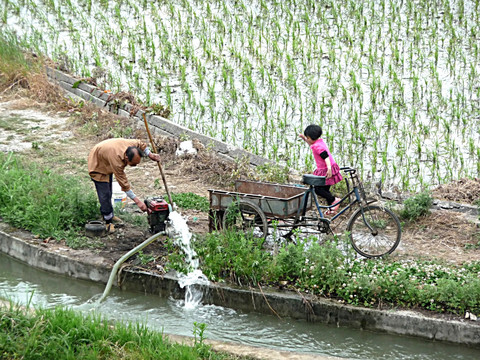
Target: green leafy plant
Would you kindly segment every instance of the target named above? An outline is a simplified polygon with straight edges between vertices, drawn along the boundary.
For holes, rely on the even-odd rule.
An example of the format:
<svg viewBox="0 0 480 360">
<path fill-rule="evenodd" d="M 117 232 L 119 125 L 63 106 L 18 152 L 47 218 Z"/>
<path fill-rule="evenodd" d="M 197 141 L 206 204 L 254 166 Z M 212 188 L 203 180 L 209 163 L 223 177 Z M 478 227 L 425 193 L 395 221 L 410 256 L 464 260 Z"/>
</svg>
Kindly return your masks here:
<svg viewBox="0 0 480 360">
<path fill-rule="evenodd" d="M 138 214 L 129 212 L 122 209 L 122 205 L 120 204 L 115 204 L 114 211 L 115 214 L 125 222 L 141 228 L 147 228 L 148 226 L 148 221 L 147 217 L 142 214 Z"/>
<path fill-rule="evenodd" d="M 275 164 L 269 163 L 265 163 L 267 164 L 257 166 L 256 169 L 259 175 L 259 179 L 262 181 L 281 183 L 284 183 L 288 182 L 289 168 Z"/>
<path fill-rule="evenodd" d="M 165 246 L 169 255 L 168 256 L 168 261 L 165 266 L 167 271 L 172 270 L 178 271 L 178 272 L 186 274 L 191 270 L 186 262 L 185 254 L 181 248 L 176 244 L 174 239 L 167 237 L 165 241 Z"/>
<path fill-rule="evenodd" d="M 98 212 L 98 202 L 95 194 L 91 188 L 72 177 L 63 177 L 47 169 L 43 169 L 23 163 L 11 153 L 6 155 L 0 154 L 0 216 L 7 222 L 14 226 L 20 227 L 44 238 L 52 237 L 58 240 L 64 239 L 73 246 L 82 243 L 78 241 L 71 242 L 88 221 L 97 216 Z"/>
<path fill-rule="evenodd" d="M 208 326 L 204 323 L 202 323 L 194 322 L 193 325 L 194 325 L 193 332 L 195 345 L 202 345 L 204 344 L 205 336 L 205 331 L 207 327 Z"/>
<path fill-rule="evenodd" d="M 150 105 L 151 112 L 164 118 L 168 119 L 171 113 L 171 111 L 169 107 L 162 104 L 156 103 L 154 103 Z"/>
<path fill-rule="evenodd" d="M 209 233 L 204 237 L 199 237 L 193 244 L 196 251 L 202 263 L 202 271 L 212 280 L 226 279 L 240 285 L 244 284 L 256 284 L 261 281 L 265 280 L 266 271 L 265 270 L 269 265 L 271 259 L 269 253 L 263 250 L 263 243 L 258 241 L 258 239 L 248 234 L 242 232 L 226 231 Z"/>
<path fill-rule="evenodd" d="M 433 199 L 430 192 L 421 192 L 409 198 L 404 201 L 403 208 L 400 213 L 401 217 L 407 220 L 412 221 L 416 220 L 421 216 L 427 215 L 429 213 L 431 205 L 432 205 Z"/>
<path fill-rule="evenodd" d="M 339 240 L 334 238 L 320 244 L 314 238 L 301 240 L 295 245 L 290 243 L 282 244 L 277 254 L 271 254 L 252 238 L 241 232 L 222 231 L 212 233 L 197 239 L 194 244 L 204 274 L 214 281 L 226 280 L 243 285 L 249 284 L 255 286 L 260 283 L 275 284 L 286 281 L 300 291 L 332 297 L 346 303 L 371 307 L 380 305 L 387 306 L 402 306 L 413 307 L 418 306 L 432 311 L 462 314 L 467 310 L 474 313 L 480 313 L 480 280 L 477 275 L 480 270 L 480 263 L 476 262 L 460 267 L 433 262 L 411 261 L 392 261 L 388 259 L 358 259 L 352 249 L 345 251 L 340 245 Z"/>
<path fill-rule="evenodd" d="M 191 209 L 203 211 L 208 213 L 209 207 L 209 201 L 206 197 L 190 192 L 185 193 L 171 193 L 172 201 L 179 207 L 185 209 Z"/>
<path fill-rule="evenodd" d="M 142 265 L 146 265 L 151 262 L 155 260 L 155 258 L 153 255 L 149 254 L 144 254 L 143 251 L 139 251 L 137 254 L 138 258 L 139 258 L 140 262 Z"/>
</svg>

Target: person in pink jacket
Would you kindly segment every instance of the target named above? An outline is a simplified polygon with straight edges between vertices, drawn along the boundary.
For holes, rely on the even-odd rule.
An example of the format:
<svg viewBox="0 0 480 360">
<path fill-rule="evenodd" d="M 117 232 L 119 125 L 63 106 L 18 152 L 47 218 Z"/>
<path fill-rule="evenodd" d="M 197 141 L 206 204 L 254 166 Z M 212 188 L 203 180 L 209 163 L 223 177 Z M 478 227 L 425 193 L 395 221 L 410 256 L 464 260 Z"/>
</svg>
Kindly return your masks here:
<svg viewBox="0 0 480 360">
<path fill-rule="evenodd" d="M 339 204 L 326 211 L 326 215 L 333 215 L 338 210 L 340 199 L 335 197 L 330 191 L 330 187 L 343 179 L 338 166 L 324 141 L 320 138 L 322 134 L 322 127 L 313 124 L 306 127 L 303 134 L 299 134 L 299 137 L 303 139 L 311 148 L 317 167 L 313 173 L 314 175 L 326 177 L 325 186 L 315 186 L 315 193 L 326 200 L 328 205 Z"/>
</svg>

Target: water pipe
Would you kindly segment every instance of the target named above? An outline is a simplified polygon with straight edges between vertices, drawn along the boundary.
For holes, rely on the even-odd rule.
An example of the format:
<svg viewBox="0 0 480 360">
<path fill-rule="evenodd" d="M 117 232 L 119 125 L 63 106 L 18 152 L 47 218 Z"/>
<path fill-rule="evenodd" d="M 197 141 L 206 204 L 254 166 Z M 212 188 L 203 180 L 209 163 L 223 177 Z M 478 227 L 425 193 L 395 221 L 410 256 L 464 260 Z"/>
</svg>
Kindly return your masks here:
<svg viewBox="0 0 480 360">
<path fill-rule="evenodd" d="M 120 266 L 130 257 L 136 253 L 141 250 L 154 241 L 161 235 L 168 235 L 170 231 L 166 230 L 165 231 L 154 234 L 142 243 L 136 247 L 131 250 L 120 258 L 114 265 L 105 289 L 102 296 L 97 302 L 97 304 L 101 303 L 107 296 L 110 291 L 115 277 L 117 273 Z"/>
</svg>

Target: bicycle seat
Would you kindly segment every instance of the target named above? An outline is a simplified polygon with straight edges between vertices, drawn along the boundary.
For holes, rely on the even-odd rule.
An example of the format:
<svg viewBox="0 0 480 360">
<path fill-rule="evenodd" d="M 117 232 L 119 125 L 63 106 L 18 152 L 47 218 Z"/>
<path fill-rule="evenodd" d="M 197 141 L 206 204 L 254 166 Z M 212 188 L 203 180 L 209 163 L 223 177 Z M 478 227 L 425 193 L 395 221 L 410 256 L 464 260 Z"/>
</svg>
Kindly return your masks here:
<svg viewBox="0 0 480 360">
<path fill-rule="evenodd" d="M 304 174 L 302 178 L 303 182 L 304 183 L 308 185 L 315 186 L 325 186 L 325 176 L 318 176 L 310 174 Z"/>
</svg>

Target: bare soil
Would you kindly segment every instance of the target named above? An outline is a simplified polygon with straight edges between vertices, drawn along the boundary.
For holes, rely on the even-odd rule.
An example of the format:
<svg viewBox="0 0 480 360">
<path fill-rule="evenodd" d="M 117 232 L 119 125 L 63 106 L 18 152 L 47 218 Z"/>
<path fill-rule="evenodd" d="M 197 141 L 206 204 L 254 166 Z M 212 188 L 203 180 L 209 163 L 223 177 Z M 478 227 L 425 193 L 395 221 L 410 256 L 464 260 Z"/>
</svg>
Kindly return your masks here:
<svg viewBox="0 0 480 360">
<path fill-rule="evenodd" d="M 142 124 L 134 124 L 131 120 L 118 117 L 88 106 L 79 109 L 78 104 L 71 103 L 62 111 L 53 110 L 43 103 L 39 103 L 18 94 L 0 97 L 0 151 L 13 151 L 59 173 L 78 176 L 81 181 L 89 182 L 87 171 L 87 157 L 90 150 L 99 141 L 118 134 L 119 129 L 132 129 L 130 136 L 149 142 Z M 447 210 L 435 211 L 413 223 L 405 223 L 403 227 L 402 243 L 393 256 L 399 258 L 420 258 L 426 260 L 436 259 L 459 265 L 471 261 L 480 261 L 480 234 L 478 226 L 478 218 Z M 172 138 L 155 137 L 156 146 L 163 159 L 162 164 L 170 192 L 175 193 L 191 192 L 208 198 L 208 189 L 230 189 L 236 176 L 252 177 L 252 170 L 241 164 L 228 162 L 207 149 L 193 139 L 198 154 L 181 158 L 175 155 L 180 141 Z M 95 253 L 104 258 L 106 263 L 113 264 L 118 258 L 150 236 L 148 228 L 140 228 L 127 223 L 117 228 L 116 233 L 96 240 L 99 246 Z M 154 195 L 164 195 L 165 191 L 157 164 L 147 159 L 136 168 L 127 167 L 126 174 L 136 194 L 141 198 Z M 462 179 L 447 185 L 442 185 L 433 191 L 435 198 L 471 204 L 480 198 L 480 181 L 476 179 Z M 208 232 L 208 213 L 195 210 L 179 209 L 193 233 L 199 234 Z M 163 273 L 167 251 L 162 240 L 146 247 L 144 253 L 155 257 L 156 261 L 148 265 L 149 270 Z M 53 240 L 37 239 L 44 246 L 52 249 L 65 248 L 65 244 Z M 126 210 L 145 217 L 129 199 Z M 69 249 L 69 256 L 85 257 L 85 251 L 76 251 Z M 130 263 L 143 267 L 138 258 Z M 30 121 L 19 120 L 26 118 Z"/>
</svg>

